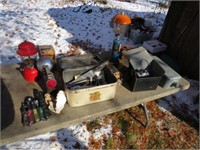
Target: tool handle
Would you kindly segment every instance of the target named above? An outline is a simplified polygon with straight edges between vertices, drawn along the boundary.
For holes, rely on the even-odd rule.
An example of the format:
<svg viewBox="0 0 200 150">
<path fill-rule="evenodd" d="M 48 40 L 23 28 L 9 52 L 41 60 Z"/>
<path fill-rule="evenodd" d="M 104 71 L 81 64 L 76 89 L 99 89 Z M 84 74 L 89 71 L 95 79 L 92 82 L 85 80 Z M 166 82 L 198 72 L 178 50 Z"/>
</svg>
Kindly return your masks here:
<svg viewBox="0 0 200 150">
<path fill-rule="evenodd" d="M 100 71 L 106 66 L 109 64 L 109 61 L 106 61 L 104 62 L 95 68 L 94 69 L 93 71 L 95 72 Z"/>
</svg>

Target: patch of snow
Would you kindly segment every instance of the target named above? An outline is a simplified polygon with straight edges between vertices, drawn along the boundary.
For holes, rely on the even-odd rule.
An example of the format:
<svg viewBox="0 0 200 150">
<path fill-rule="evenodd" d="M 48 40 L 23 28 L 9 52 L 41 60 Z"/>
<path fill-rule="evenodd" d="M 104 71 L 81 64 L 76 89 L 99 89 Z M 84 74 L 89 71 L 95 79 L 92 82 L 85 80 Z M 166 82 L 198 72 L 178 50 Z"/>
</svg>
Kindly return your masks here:
<svg viewBox="0 0 200 150">
<path fill-rule="evenodd" d="M 1 57 L 0 62 L 2 64 L 9 64 L 21 62 L 20 58 L 16 53 L 17 46 L 25 40 L 32 42 L 36 45 L 45 45 L 52 44 L 56 51 L 56 55 L 68 52 L 69 50 L 69 46 L 73 40 L 88 40 L 92 42 L 92 44 L 100 46 L 102 50 L 108 51 L 111 49 L 113 40 L 115 35 L 112 28 L 110 26 L 110 22 L 113 16 L 123 11 L 131 17 L 136 15 L 147 19 L 151 19 L 156 30 L 154 34 L 158 36 L 167 12 L 167 8 L 164 13 L 155 13 L 155 5 L 144 1 L 141 3 L 132 3 L 109 0 L 106 5 L 95 3 L 92 1 L 85 6 L 80 0 L 73 3 L 61 0 L 52 0 L 48 1 L 44 0 L 7 0 L 0 3 L 1 10 L 0 17 L 0 53 Z M 92 13 L 84 13 L 84 9 L 92 9 Z M 80 49 L 81 53 L 84 53 L 85 49 Z M 74 12 L 74 11 L 80 8 L 79 12 Z"/>
<path fill-rule="evenodd" d="M 180 92 L 166 97 L 162 98 L 159 100 L 158 101 L 159 107 L 160 105 L 159 109 L 163 111 L 171 111 L 175 108 L 177 110 L 183 110 L 187 111 L 188 115 L 191 115 L 195 120 L 199 120 L 198 115 L 193 115 L 195 111 L 198 112 L 199 112 L 199 105 L 195 104 L 198 103 L 198 96 L 197 98 L 199 91 L 199 82 L 195 80 L 187 79 L 189 81 L 190 85 L 189 89 Z"/>
</svg>

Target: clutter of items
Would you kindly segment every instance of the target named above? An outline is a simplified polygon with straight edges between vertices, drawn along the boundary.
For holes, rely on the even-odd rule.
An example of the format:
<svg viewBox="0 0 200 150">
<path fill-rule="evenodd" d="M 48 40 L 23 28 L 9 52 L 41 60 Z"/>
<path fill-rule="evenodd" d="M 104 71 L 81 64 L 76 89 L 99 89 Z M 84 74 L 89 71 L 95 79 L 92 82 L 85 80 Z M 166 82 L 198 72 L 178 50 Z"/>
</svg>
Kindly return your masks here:
<svg viewBox="0 0 200 150">
<path fill-rule="evenodd" d="M 169 88 L 178 87 L 181 76 L 156 56 L 151 55 L 154 53 L 165 51 L 167 47 L 165 44 L 157 40 L 151 40 L 154 31 L 151 22 L 147 21 L 140 17 L 135 17 L 131 19 L 128 15 L 121 13 L 114 16 L 111 22 L 113 28 L 116 35 L 115 39 L 113 40 L 112 51 L 108 59 L 101 58 L 101 55 L 97 54 L 88 53 L 84 55 L 74 55 L 66 56 L 56 59 L 55 51 L 52 45 L 36 45 L 28 41 L 25 41 L 19 44 L 16 52 L 21 58 L 23 62 L 20 70 L 24 78 L 28 82 L 36 82 L 42 86 L 43 91 L 35 90 L 34 97 L 29 96 L 25 97 L 21 105 L 22 122 L 24 126 L 29 126 L 39 121 L 46 120 L 51 116 L 51 113 L 60 114 L 67 103 L 71 107 L 77 107 L 109 100 L 115 99 L 118 83 L 131 92 L 154 90 L 159 86 L 163 88 Z M 121 34 L 122 34 L 133 40 L 133 43 L 140 43 L 140 46 L 128 48 L 127 50 L 120 40 Z M 56 79 L 62 78 L 62 83 Z M 60 88 L 61 83 L 64 88 Z"/>
</svg>

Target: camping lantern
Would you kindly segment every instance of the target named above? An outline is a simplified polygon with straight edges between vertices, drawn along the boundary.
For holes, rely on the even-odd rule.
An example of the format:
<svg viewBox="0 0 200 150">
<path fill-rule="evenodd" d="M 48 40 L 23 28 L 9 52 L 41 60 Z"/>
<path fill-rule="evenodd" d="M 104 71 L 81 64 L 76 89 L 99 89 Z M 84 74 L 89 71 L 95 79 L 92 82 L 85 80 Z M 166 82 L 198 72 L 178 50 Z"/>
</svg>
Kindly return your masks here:
<svg viewBox="0 0 200 150">
<path fill-rule="evenodd" d="M 112 25 L 114 29 L 114 31 L 118 34 L 125 34 L 123 35 L 128 36 L 129 28 L 130 23 L 131 25 L 131 20 L 129 16 L 125 14 L 124 13 L 123 11 L 122 13 L 115 15 L 112 19 Z"/>
<path fill-rule="evenodd" d="M 18 45 L 18 48 L 16 52 L 20 57 L 23 62 L 24 67 L 23 70 L 23 75 L 26 81 L 33 82 L 34 82 L 36 77 L 38 76 L 38 72 L 37 69 L 34 68 L 35 59 L 36 59 L 38 51 L 33 43 L 26 41 L 23 42 Z"/>
</svg>

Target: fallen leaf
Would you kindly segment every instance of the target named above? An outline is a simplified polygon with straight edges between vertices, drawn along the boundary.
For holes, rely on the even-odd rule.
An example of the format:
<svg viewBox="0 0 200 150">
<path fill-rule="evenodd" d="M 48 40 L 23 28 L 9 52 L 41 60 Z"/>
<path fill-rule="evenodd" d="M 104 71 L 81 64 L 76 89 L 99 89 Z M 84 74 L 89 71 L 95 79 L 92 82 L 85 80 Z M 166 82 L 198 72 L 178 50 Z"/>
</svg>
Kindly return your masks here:
<svg viewBox="0 0 200 150">
<path fill-rule="evenodd" d="M 170 128 L 168 132 L 171 137 L 175 136 L 176 135 L 176 131 L 174 129 Z"/>
<path fill-rule="evenodd" d="M 114 134 L 118 134 L 116 133 L 120 131 L 120 130 L 117 126 L 113 126 L 112 133 Z"/>
<path fill-rule="evenodd" d="M 50 136 L 50 140 L 52 141 L 56 141 L 57 140 L 57 136 Z"/>
</svg>

